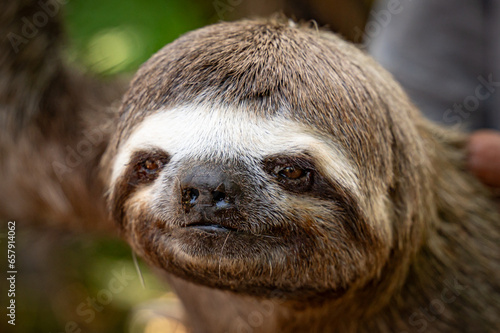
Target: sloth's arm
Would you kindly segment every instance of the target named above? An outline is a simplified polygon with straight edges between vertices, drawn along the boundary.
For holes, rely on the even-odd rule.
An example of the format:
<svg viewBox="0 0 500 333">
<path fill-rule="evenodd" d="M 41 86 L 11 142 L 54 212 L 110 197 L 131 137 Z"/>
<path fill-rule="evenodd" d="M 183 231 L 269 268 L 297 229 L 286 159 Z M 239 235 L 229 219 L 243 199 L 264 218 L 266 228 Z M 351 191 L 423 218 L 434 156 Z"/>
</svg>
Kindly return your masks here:
<svg viewBox="0 0 500 333">
<path fill-rule="evenodd" d="M 62 10 L 59 0 L 16 0 L 0 2 L 0 112 L 0 220 L 17 220 L 21 223 L 28 223 L 75 229 L 93 229 L 107 226 L 107 220 L 104 208 L 103 190 L 97 176 L 100 158 L 107 144 L 115 113 L 112 104 L 121 97 L 123 86 L 115 83 L 103 83 L 80 74 L 66 65 L 61 54 L 62 28 L 60 17 Z"/>
<path fill-rule="evenodd" d="M 0 62 L 0 101 L 2 108 L 2 129 L 7 128 L 11 131 L 15 130 L 19 131 L 36 122 L 40 123 L 41 127 L 47 128 L 51 116 L 60 118 L 62 109 L 54 105 L 54 99 L 63 94 L 64 86 L 63 82 L 64 78 L 60 50 L 62 32 L 59 17 L 55 11 L 61 7 L 47 6 L 54 9 L 50 14 L 34 0 L 16 0 L 14 1 L 1 1 L 0 6 L 1 57 Z M 58 4 L 57 0 L 52 3 Z"/>
</svg>

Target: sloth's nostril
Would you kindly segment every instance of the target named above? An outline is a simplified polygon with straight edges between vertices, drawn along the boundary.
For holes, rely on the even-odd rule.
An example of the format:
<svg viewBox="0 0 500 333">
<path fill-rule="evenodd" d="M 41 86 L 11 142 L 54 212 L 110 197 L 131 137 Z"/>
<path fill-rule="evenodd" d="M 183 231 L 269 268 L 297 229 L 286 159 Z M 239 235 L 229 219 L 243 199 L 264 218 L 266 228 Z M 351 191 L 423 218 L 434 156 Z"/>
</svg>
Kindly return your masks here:
<svg viewBox="0 0 500 333">
<path fill-rule="evenodd" d="M 226 198 L 226 191 L 224 183 L 220 183 L 214 191 L 212 191 L 212 198 L 214 203 L 219 203 L 223 202 Z"/>
<path fill-rule="evenodd" d="M 193 188 L 188 188 L 183 191 L 183 199 L 184 203 L 192 205 L 194 205 L 199 196 L 199 192 L 197 189 Z"/>
<path fill-rule="evenodd" d="M 226 193 L 219 191 L 213 191 L 212 194 L 213 199 L 215 203 L 217 203 L 225 200 L 226 196 Z"/>
<path fill-rule="evenodd" d="M 196 201 L 199 196 L 199 191 L 196 189 L 190 189 L 189 192 L 189 196 L 191 200 L 191 203 L 194 203 Z"/>
</svg>

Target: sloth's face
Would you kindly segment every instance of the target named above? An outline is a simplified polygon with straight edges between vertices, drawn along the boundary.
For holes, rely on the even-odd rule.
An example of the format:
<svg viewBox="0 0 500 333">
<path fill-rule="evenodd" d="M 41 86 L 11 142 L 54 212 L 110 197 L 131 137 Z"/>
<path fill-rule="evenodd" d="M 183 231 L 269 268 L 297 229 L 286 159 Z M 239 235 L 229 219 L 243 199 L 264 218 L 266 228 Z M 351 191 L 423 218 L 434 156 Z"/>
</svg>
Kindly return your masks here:
<svg viewBox="0 0 500 333">
<path fill-rule="evenodd" d="M 120 223 L 125 235 L 136 251 L 152 264 L 178 276 L 203 285 L 259 295 L 268 295 L 276 291 L 295 297 L 341 294 L 354 285 L 362 285 L 377 275 L 387 259 L 391 233 L 386 221 L 369 216 L 373 202 L 362 201 L 364 194 L 360 179 L 362 171 L 341 141 L 283 116 L 263 117 L 244 109 L 188 105 L 154 112 L 143 120 L 120 145 L 113 165 L 111 185 L 111 200 L 114 218 Z"/>
</svg>

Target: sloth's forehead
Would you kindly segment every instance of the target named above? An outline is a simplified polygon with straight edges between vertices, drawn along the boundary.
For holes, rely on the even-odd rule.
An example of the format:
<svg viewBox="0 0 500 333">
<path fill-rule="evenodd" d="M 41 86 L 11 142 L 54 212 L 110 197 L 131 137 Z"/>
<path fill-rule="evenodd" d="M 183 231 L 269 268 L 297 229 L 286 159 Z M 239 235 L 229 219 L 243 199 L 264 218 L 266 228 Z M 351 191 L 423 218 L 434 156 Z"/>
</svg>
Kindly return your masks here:
<svg viewBox="0 0 500 333">
<path fill-rule="evenodd" d="M 306 152 L 313 157 L 321 156 L 320 162 L 326 163 L 325 167 L 332 167 L 342 173 L 352 169 L 345 152 L 340 145 L 300 123 L 278 116 L 265 118 L 247 110 L 240 110 L 233 107 L 194 105 L 188 105 L 154 112 L 143 120 L 132 132 L 130 136 L 121 144 L 113 168 L 112 183 L 121 175 L 135 151 L 162 150 L 169 154 L 173 160 L 191 159 L 216 161 L 240 160 L 249 162 L 253 161 L 257 162 L 268 156 L 277 155 L 292 155 Z"/>
</svg>

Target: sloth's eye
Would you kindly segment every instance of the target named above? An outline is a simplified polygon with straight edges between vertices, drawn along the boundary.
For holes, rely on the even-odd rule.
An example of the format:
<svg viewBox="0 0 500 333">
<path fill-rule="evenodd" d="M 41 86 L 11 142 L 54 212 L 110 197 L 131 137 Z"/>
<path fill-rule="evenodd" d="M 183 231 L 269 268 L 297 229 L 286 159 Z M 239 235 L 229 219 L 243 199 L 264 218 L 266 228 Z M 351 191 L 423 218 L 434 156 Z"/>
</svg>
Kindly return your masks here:
<svg viewBox="0 0 500 333">
<path fill-rule="evenodd" d="M 293 166 L 287 166 L 278 173 L 279 176 L 289 179 L 298 179 L 306 175 L 306 171 L 300 168 Z"/>
<path fill-rule="evenodd" d="M 156 179 L 160 172 L 163 168 L 169 161 L 169 155 L 160 152 L 150 153 L 141 152 L 136 154 L 136 155 L 133 159 L 132 166 L 133 164 L 133 172 L 131 176 L 131 183 L 145 183 L 150 182 Z"/>
<path fill-rule="evenodd" d="M 156 174 L 160 169 L 162 165 L 161 161 L 153 159 L 148 159 L 146 160 L 141 162 L 136 165 L 136 171 L 137 175 L 141 178 L 148 177 L 150 177 Z"/>
<path fill-rule="evenodd" d="M 157 171 L 160 167 L 161 163 L 160 161 L 152 160 L 146 160 L 141 166 L 149 172 L 152 172 Z"/>
<path fill-rule="evenodd" d="M 263 161 L 263 169 L 271 176 L 285 189 L 292 192 L 299 193 L 309 192 L 312 188 L 314 183 L 314 176 L 315 172 L 314 163 L 305 157 L 276 156 L 278 157 L 270 157 Z"/>
</svg>

